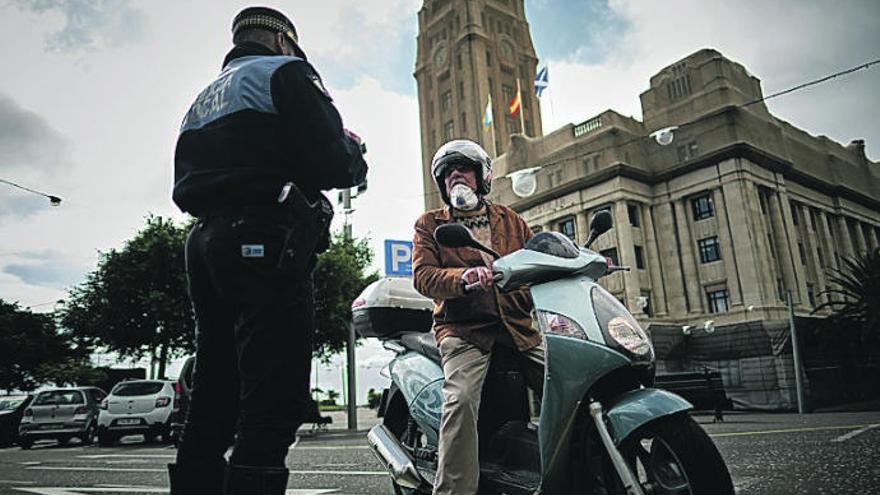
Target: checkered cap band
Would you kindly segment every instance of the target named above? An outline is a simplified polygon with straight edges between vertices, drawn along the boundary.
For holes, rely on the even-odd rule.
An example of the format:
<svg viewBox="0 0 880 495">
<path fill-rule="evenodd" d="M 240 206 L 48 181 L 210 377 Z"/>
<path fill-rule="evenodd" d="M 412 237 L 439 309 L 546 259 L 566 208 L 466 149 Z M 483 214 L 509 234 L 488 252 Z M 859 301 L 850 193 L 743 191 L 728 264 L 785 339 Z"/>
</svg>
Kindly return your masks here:
<svg viewBox="0 0 880 495">
<path fill-rule="evenodd" d="M 294 42 L 298 44 L 298 37 L 296 33 L 290 25 L 275 17 L 263 14 L 253 14 L 251 15 L 241 16 L 241 18 L 237 19 L 233 27 L 233 35 L 244 29 L 255 28 L 273 30 L 284 34 Z"/>
</svg>

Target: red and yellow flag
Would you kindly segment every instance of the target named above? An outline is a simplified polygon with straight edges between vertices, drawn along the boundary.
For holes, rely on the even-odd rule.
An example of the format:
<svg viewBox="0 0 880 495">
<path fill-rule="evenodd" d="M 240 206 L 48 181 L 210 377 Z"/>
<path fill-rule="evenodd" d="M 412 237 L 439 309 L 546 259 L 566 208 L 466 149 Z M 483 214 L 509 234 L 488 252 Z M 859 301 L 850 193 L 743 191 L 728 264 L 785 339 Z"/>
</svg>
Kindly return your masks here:
<svg viewBox="0 0 880 495">
<path fill-rule="evenodd" d="M 521 104 L 521 93 L 518 85 L 516 96 L 509 102 L 509 112 L 512 117 L 520 110 Z"/>
</svg>

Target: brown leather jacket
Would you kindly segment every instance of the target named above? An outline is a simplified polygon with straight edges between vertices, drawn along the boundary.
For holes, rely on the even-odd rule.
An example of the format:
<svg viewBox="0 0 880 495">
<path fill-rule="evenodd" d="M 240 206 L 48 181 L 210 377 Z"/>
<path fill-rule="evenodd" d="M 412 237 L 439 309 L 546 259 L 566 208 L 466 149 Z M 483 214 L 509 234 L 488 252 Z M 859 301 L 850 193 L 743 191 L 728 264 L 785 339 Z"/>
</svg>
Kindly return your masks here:
<svg viewBox="0 0 880 495">
<path fill-rule="evenodd" d="M 438 343 L 447 335 L 457 336 L 485 350 L 490 350 L 496 339 L 504 338 L 502 327 L 510 336 L 518 349 L 527 350 L 540 344 L 542 340 L 541 334 L 533 327 L 531 315 L 533 304 L 527 288 L 505 293 L 494 287 L 489 291 L 476 290 L 465 294 L 461 276 L 468 267 L 485 266 L 485 262 L 479 251 L 471 248 L 450 248 L 439 246 L 432 236 L 437 226 L 452 221 L 449 207 L 427 211 L 416 221 L 413 251 L 414 287 L 422 294 L 434 300 L 434 333 Z M 523 219 L 511 209 L 503 205 L 488 204 L 492 248 L 503 256 L 521 248 L 533 234 Z"/>
</svg>

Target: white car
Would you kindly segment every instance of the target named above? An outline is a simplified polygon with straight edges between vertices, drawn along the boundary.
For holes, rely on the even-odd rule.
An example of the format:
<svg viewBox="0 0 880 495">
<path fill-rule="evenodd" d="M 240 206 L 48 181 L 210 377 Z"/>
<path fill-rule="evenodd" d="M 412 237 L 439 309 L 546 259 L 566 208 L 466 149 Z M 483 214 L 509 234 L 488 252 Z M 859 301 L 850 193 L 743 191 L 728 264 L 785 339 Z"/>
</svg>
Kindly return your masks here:
<svg viewBox="0 0 880 495">
<path fill-rule="evenodd" d="M 150 442 L 161 436 L 163 441 L 167 442 L 171 441 L 171 419 L 174 408 L 175 394 L 172 382 L 163 380 L 132 380 L 118 383 L 101 403 L 98 421 L 98 440 L 100 445 L 110 445 L 123 436 L 130 435 L 143 434 L 146 442 Z"/>
</svg>

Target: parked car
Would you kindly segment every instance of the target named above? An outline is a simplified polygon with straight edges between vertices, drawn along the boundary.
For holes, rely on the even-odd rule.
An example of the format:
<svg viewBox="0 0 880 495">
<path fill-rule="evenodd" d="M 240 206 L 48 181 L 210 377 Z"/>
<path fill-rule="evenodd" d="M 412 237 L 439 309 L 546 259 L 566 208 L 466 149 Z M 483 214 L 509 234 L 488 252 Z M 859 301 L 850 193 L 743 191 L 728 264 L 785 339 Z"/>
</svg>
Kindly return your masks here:
<svg viewBox="0 0 880 495">
<path fill-rule="evenodd" d="M 98 440 L 100 445 L 110 445 L 126 435 L 143 434 L 146 441 L 151 442 L 161 436 L 163 441 L 171 441 L 171 418 L 174 407 L 175 395 L 173 382 L 165 380 L 131 380 L 118 383 L 100 405 L 100 413 L 98 419 Z"/>
<path fill-rule="evenodd" d="M 84 444 L 92 443 L 97 433 L 98 413 L 100 403 L 107 396 L 104 391 L 95 387 L 74 387 L 42 391 L 38 393 L 32 402 L 24 411 L 19 427 L 19 446 L 28 450 L 37 439 L 55 439 L 63 445 L 75 436 Z"/>
<path fill-rule="evenodd" d="M 33 401 L 33 395 L 27 394 L 22 394 L 18 395 L 12 395 L 0 396 L 0 447 L 7 447 L 18 443 L 18 428 L 25 409 Z"/>
<path fill-rule="evenodd" d="M 174 382 L 175 400 L 174 410 L 172 415 L 171 430 L 172 437 L 175 442 L 179 442 L 182 434 L 187 414 L 192 391 L 194 364 L 195 366 L 195 356 L 190 356 L 185 360 L 180 372 L 179 378 Z"/>
</svg>

